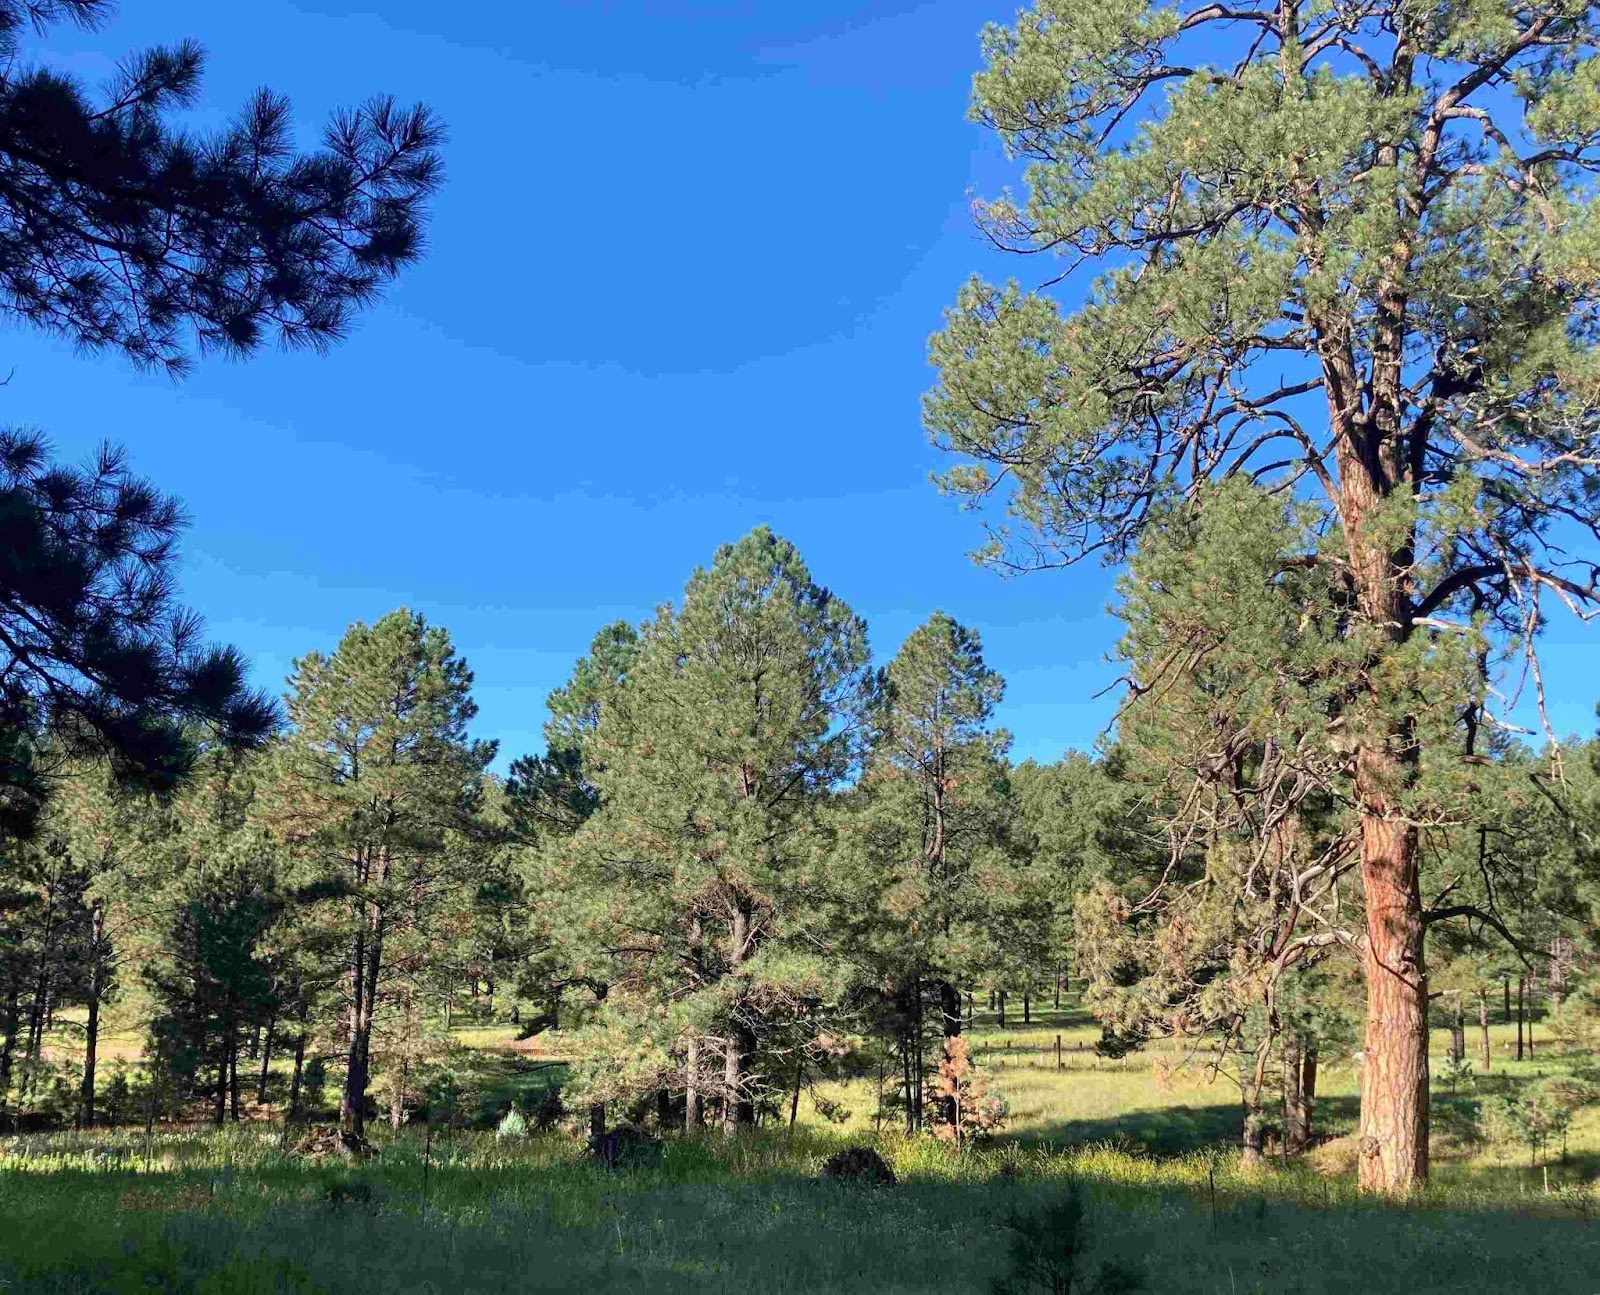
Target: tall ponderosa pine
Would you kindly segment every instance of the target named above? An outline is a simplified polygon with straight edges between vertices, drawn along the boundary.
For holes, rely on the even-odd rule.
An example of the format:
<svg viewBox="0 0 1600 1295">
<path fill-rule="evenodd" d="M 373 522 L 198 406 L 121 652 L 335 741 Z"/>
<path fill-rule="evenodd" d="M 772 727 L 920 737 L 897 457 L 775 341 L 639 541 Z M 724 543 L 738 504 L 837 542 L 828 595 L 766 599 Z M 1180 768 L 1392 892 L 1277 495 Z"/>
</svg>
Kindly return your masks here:
<svg viewBox="0 0 1600 1295">
<path fill-rule="evenodd" d="M 267 818 L 298 859 L 298 890 L 308 897 L 324 896 L 325 918 L 342 935 L 346 1069 L 340 1128 L 350 1140 L 363 1137 L 374 1025 L 391 998 L 394 951 L 427 934 L 429 922 L 466 887 L 461 873 L 473 856 L 459 836 L 469 827 L 495 747 L 466 736 L 476 709 L 470 695 L 472 673 L 454 652 L 448 634 L 408 610 L 395 611 L 374 623 L 351 626 L 332 655 L 313 653 L 297 661 L 287 702 L 292 730 L 278 751 Z"/>
<path fill-rule="evenodd" d="M 601 805 L 573 840 L 570 890 L 607 969 L 606 1015 L 638 1058 L 612 1057 L 612 1074 L 684 1089 L 691 1121 L 709 1090 L 719 1096 L 724 1129 L 751 1122 L 764 1085 L 762 1047 L 773 1048 L 786 1028 L 790 1047 L 804 1047 L 808 1007 L 827 994 L 832 969 L 822 955 L 827 831 L 822 805 L 855 762 L 868 680 L 865 629 L 858 616 L 814 581 L 793 546 L 763 527 L 719 551 L 712 565 L 693 574 L 678 608 L 666 607 L 644 629 L 624 683 L 606 695 L 583 753 Z M 708 1074 L 712 1052 L 722 1053 L 721 1078 Z"/>
<path fill-rule="evenodd" d="M 910 635 L 885 671 L 880 717 L 864 773 L 852 801 L 859 810 L 855 823 L 877 901 L 868 919 L 868 957 L 888 990 L 902 1053 L 908 1127 L 921 1124 L 925 1009 L 931 1006 L 940 1037 L 958 1036 L 962 1022 L 961 989 L 990 962 L 989 891 L 982 885 L 1004 849 L 1008 818 L 1005 756 L 1009 736 L 991 727 L 994 709 L 1003 695 L 1004 681 L 985 664 L 978 634 L 938 612 Z"/>
<path fill-rule="evenodd" d="M 1443 642 L 1482 633 L 1502 644 L 1531 640 L 1545 604 L 1597 605 L 1596 566 L 1571 556 L 1600 535 L 1600 431 L 1597 398 L 1594 171 L 1600 166 L 1593 60 L 1600 46 L 1595 5 L 1461 5 L 1442 0 L 1180 2 L 1041 0 L 1011 28 L 989 28 L 973 110 L 1027 166 L 1028 198 L 984 205 L 979 219 L 999 245 L 1065 259 L 1054 290 L 968 284 L 932 349 L 942 377 L 926 412 L 936 442 L 973 461 L 950 472 L 948 486 L 976 500 L 1009 483 L 1020 552 L 998 535 L 991 558 L 1028 566 L 1127 555 L 1165 500 L 1193 496 L 1205 479 L 1243 475 L 1314 501 L 1320 517 L 1299 560 L 1320 567 L 1361 667 L 1338 712 L 1345 791 L 1359 814 L 1368 1006 L 1360 1131 L 1364 1188 L 1404 1192 L 1427 1177 L 1426 917 L 1418 883 L 1418 778 L 1470 746 L 1484 717 L 1482 688 L 1446 692 L 1422 677 Z M 1085 264 L 1104 270 L 1081 306 L 1064 311 L 1056 293 Z M 1427 744 L 1420 724 L 1434 714 L 1468 716 L 1455 735 Z"/>
</svg>

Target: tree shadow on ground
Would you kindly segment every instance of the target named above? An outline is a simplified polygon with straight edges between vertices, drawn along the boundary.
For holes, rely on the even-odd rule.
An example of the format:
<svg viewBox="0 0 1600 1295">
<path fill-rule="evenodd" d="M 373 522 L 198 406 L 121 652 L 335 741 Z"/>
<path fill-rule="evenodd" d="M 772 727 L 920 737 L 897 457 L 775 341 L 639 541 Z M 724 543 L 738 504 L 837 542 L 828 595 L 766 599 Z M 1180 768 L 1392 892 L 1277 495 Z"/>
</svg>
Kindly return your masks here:
<svg viewBox="0 0 1600 1295">
<path fill-rule="evenodd" d="M 1178 1157 L 1213 1148 L 1231 1149 L 1239 1144 L 1242 1130 L 1242 1111 L 1238 1102 L 1201 1105 L 1177 1105 L 1137 1109 L 1106 1117 L 1056 1121 L 1013 1134 L 1009 1140 L 1021 1146 L 1060 1148 L 1108 1143 L 1141 1150 L 1155 1157 Z M 1352 1128 L 1358 1112 L 1358 1099 L 1352 1096 L 1335 1096 L 1317 1100 L 1317 1117 L 1320 1129 L 1334 1135 Z"/>
</svg>

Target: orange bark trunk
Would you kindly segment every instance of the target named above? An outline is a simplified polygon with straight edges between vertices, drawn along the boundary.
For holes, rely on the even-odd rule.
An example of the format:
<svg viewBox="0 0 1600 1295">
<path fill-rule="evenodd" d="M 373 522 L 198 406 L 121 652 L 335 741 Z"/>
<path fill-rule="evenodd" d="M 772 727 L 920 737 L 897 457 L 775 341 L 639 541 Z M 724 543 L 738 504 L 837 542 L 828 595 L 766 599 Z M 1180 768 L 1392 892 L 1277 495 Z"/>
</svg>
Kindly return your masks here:
<svg viewBox="0 0 1600 1295">
<path fill-rule="evenodd" d="M 1402 1195 L 1424 1184 L 1428 1171 L 1427 985 L 1423 939 L 1424 931 L 1417 872 L 1417 844 L 1415 828 L 1374 811 L 1378 807 L 1369 799 L 1362 824 L 1362 874 L 1366 907 L 1367 938 L 1365 955 L 1366 1007 L 1365 1054 L 1361 1077 L 1359 1182 L 1364 1191 Z"/>
</svg>

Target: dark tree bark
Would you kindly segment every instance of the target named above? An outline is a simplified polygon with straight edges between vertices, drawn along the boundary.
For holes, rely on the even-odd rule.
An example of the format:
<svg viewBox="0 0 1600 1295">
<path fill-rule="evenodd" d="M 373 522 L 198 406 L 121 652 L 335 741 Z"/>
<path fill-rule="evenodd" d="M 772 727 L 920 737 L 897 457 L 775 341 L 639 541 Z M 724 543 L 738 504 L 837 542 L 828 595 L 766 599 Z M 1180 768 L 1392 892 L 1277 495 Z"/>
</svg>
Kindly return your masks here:
<svg viewBox="0 0 1600 1295">
<path fill-rule="evenodd" d="M 303 1018 L 296 1039 L 288 1108 L 288 1118 L 293 1121 L 299 1114 L 307 1034 Z"/>
<path fill-rule="evenodd" d="M 20 1002 L 20 976 L 13 974 L 8 978 L 4 1010 L 0 1015 L 0 1110 L 4 1110 L 9 1099 L 11 1082 L 13 1075 L 17 1041 L 21 1023 Z"/>
<path fill-rule="evenodd" d="M 241 1117 L 240 1094 L 239 1062 L 242 1043 L 237 1022 L 230 1019 L 227 1036 L 226 1051 L 229 1073 L 230 1114 L 233 1122 L 238 1123 Z"/>
<path fill-rule="evenodd" d="M 229 1056 L 225 1036 L 219 1047 L 213 1111 L 213 1122 L 216 1127 L 221 1128 L 226 1121 L 227 1097 L 229 1082 Z"/>
<path fill-rule="evenodd" d="M 940 981 L 939 988 L 943 1036 L 948 1039 L 959 1036 L 962 1031 L 961 1005 L 959 992 L 954 984 L 948 981 Z"/>
<path fill-rule="evenodd" d="M 1492 1067 L 1491 1058 L 1491 1052 L 1486 989 L 1480 989 L 1479 996 L 1479 1015 L 1481 1058 L 1485 1073 L 1490 1072 Z"/>
<path fill-rule="evenodd" d="M 370 1080 L 370 1044 L 375 1011 L 375 996 L 381 967 L 385 924 L 382 912 L 370 901 L 363 905 L 360 923 L 352 941 L 350 968 L 351 1003 L 347 1036 L 347 1068 L 340 1110 L 340 1133 L 349 1141 L 364 1142 L 367 1092 Z"/>
<path fill-rule="evenodd" d="M 262 1041 L 260 1056 L 261 1063 L 259 1073 L 256 1098 L 258 1105 L 265 1105 L 267 1100 L 269 1069 L 275 1038 L 276 1014 L 269 1016 Z"/>
<path fill-rule="evenodd" d="M 1300 1037 L 1291 1030 L 1284 1036 L 1281 1056 L 1284 1124 L 1283 1147 L 1285 1157 L 1297 1157 L 1303 1152 L 1308 1142 L 1309 1132 L 1305 1124 L 1305 1104 L 1303 1092 L 1303 1063 Z"/>
<path fill-rule="evenodd" d="M 105 990 L 107 958 L 104 905 L 96 900 L 91 910 L 89 959 L 90 965 L 86 989 L 87 1009 L 84 1070 L 81 1087 L 81 1122 L 86 1127 L 92 1127 L 96 1121 L 96 1078 L 100 1009 Z"/>
<path fill-rule="evenodd" d="M 1520 976 L 1517 979 L 1516 1013 L 1516 1033 L 1515 1058 L 1518 1062 L 1524 1059 L 1524 978 Z"/>
</svg>

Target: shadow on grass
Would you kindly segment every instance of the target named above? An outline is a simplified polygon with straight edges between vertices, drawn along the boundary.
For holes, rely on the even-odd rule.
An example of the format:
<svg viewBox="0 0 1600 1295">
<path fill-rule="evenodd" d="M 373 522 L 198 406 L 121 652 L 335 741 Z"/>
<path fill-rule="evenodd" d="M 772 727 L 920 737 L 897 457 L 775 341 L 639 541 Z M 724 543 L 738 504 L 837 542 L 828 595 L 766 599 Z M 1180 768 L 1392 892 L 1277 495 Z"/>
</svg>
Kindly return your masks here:
<svg viewBox="0 0 1600 1295">
<path fill-rule="evenodd" d="M 1152 1156 L 1166 1158 L 1189 1155 L 1208 1149 L 1233 1149 L 1239 1145 L 1242 1128 L 1242 1110 L 1238 1102 L 1201 1105 L 1177 1105 L 1133 1110 L 1102 1118 L 1060 1120 L 1021 1132 L 1008 1139 L 1023 1147 L 1066 1148 L 1107 1143 L 1138 1149 Z M 1317 1100 L 1317 1119 L 1320 1130 L 1336 1136 L 1355 1126 L 1359 1100 L 1348 1095 Z"/>
</svg>

